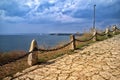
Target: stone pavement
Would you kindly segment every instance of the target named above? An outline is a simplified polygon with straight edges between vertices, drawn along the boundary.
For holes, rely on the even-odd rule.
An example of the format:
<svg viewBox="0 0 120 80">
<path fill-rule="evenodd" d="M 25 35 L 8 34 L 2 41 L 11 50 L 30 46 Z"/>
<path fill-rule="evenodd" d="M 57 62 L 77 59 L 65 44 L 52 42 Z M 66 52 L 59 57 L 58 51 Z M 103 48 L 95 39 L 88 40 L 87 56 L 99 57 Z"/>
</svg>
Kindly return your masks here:
<svg viewBox="0 0 120 80">
<path fill-rule="evenodd" d="M 120 35 L 117 35 L 117 36 L 110 39 L 95 43 L 90 46 L 87 47 L 83 50 L 79 50 L 75 52 L 77 53 L 70 55 L 65 55 L 59 58 L 57 58 L 54 62 L 54 60 L 49 61 L 48 64 L 44 65 L 37 65 L 25 70 L 21 73 L 18 73 L 13 76 L 16 76 L 20 74 L 24 74 L 16 78 L 13 80 L 120 80 Z M 30 72 L 26 72 L 29 71 L 31 69 L 32 71 Z M 32 69 L 33 67 L 33 71 Z M 23 73 L 27 73 L 25 74 Z"/>
</svg>

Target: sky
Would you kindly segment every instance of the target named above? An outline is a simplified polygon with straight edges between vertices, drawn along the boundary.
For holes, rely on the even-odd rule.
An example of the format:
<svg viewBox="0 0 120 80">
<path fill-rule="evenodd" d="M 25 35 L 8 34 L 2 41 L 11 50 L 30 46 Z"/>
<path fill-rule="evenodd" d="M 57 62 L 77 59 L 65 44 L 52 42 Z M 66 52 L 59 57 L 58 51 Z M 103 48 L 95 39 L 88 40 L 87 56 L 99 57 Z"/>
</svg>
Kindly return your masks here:
<svg viewBox="0 0 120 80">
<path fill-rule="evenodd" d="M 89 29 L 93 26 L 93 5 L 96 4 L 96 28 L 101 29 L 103 29 L 111 25 L 120 23 L 120 0 L 0 0 L 0 34 L 12 34 L 31 33 L 65 33 L 82 32 Z"/>
</svg>

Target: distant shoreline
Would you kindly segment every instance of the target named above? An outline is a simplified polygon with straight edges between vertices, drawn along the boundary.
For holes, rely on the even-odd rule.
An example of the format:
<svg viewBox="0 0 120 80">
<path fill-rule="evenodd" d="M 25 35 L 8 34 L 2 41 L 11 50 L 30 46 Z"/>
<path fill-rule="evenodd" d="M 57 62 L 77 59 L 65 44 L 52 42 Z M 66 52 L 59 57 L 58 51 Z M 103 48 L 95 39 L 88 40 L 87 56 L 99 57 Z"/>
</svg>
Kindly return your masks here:
<svg viewBox="0 0 120 80">
<path fill-rule="evenodd" d="M 20 34 L 0 34 L 0 36 L 11 35 L 68 35 L 66 36 L 71 35 L 82 35 L 84 33 L 22 33 Z"/>
<path fill-rule="evenodd" d="M 55 35 L 62 36 L 66 35 L 64 36 L 75 35 L 82 35 L 82 33 L 77 34 L 79 33 L 51 33 L 48 35 Z"/>
</svg>

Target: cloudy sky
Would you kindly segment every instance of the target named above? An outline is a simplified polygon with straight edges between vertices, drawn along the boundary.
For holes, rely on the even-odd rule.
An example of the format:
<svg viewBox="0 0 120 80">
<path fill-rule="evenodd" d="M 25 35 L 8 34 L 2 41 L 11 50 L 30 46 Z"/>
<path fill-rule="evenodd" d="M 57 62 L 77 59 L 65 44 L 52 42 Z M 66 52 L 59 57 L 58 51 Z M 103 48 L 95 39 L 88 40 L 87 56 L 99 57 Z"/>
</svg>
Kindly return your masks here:
<svg viewBox="0 0 120 80">
<path fill-rule="evenodd" d="M 120 22 L 120 0 L 0 0 L 0 34 L 7 34 L 26 33 L 43 33 L 62 32 L 67 32 L 65 33 L 72 32 L 81 32 L 91 27 L 92 27 L 93 21 L 93 5 L 96 4 L 96 27 L 102 29 L 110 25 L 115 24 L 119 24 Z"/>
</svg>

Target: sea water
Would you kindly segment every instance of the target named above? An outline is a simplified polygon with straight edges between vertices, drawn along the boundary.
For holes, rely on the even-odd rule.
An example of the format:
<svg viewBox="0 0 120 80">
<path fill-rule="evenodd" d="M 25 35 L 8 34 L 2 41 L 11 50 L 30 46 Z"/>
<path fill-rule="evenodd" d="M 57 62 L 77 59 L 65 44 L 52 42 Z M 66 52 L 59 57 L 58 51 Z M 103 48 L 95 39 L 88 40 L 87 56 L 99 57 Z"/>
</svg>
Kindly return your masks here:
<svg viewBox="0 0 120 80">
<path fill-rule="evenodd" d="M 39 34 L 26 34 L 22 35 L 0 35 L 0 52 L 6 52 L 10 51 L 19 50 L 29 51 L 29 48 L 32 40 L 35 39 L 37 42 L 39 46 L 48 47 L 46 48 L 50 47 L 50 48 L 55 46 L 63 42 L 64 43 L 70 42 L 69 41 L 69 37 L 70 36 L 66 35 L 61 36 L 63 35 L 58 36 L 60 35 L 56 35 L 42 34 L 43 35 Z"/>
</svg>

